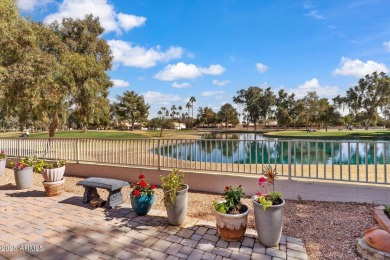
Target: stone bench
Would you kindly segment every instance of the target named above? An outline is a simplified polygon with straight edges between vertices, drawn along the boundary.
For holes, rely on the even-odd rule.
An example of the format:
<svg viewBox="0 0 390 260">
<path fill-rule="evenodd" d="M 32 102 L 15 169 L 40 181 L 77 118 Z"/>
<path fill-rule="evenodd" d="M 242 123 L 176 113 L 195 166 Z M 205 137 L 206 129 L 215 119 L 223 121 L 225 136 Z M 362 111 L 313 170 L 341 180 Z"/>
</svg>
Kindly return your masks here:
<svg viewBox="0 0 390 260">
<path fill-rule="evenodd" d="M 76 185 L 81 186 L 85 188 L 83 199 L 83 203 L 85 204 L 89 203 L 92 199 L 96 198 L 100 198 L 99 193 L 98 195 L 97 188 L 106 189 L 109 193 L 106 204 L 106 208 L 113 208 L 123 203 L 123 198 L 121 192 L 121 188 L 129 185 L 129 183 L 125 181 L 113 179 L 105 178 L 100 178 L 92 177 L 78 182 Z"/>
</svg>

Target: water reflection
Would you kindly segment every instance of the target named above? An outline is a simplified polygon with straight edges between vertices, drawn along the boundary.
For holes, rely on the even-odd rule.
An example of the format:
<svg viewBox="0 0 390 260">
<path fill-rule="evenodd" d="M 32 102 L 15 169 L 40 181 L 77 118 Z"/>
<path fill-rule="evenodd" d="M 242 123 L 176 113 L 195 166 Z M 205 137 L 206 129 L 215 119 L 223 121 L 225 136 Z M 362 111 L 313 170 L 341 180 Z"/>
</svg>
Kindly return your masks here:
<svg viewBox="0 0 390 260">
<path fill-rule="evenodd" d="M 289 152 L 287 139 L 269 139 L 259 134 L 249 133 L 231 133 L 227 134 L 216 134 L 204 136 L 204 138 L 196 142 L 188 142 L 167 146 L 162 148 L 161 153 L 165 156 L 193 161 L 250 164 L 259 164 L 263 163 L 270 164 L 287 164 L 290 152 L 292 163 L 301 164 L 365 164 L 384 163 L 384 158 L 386 158 L 386 163 L 390 163 L 390 158 L 387 156 L 390 152 L 390 147 L 389 142 L 383 141 L 365 141 L 339 140 L 335 141 L 313 140 L 292 140 Z"/>
</svg>

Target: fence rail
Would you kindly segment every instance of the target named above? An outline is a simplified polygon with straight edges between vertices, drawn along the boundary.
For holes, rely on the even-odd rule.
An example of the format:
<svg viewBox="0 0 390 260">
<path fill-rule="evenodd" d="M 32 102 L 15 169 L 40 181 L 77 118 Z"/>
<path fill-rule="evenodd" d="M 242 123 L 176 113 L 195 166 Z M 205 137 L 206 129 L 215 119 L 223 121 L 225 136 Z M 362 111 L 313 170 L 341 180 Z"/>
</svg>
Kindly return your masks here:
<svg viewBox="0 0 390 260">
<path fill-rule="evenodd" d="M 76 162 L 91 162 L 104 164 L 125 165 L 130 165 L 161 168 L 178 168 L 190 170 L 197 170 L 239 173 L 258 174 L 262 172 L 265 165 L 272 165 L 280 175 L 289 177 L 371 183 L 389 184 L 389 172 L 390 158 L 386 157 L 390 150 L 390 143 L 381 141 L 335 141 L 301 140 L 248 140 L 226 139 L 89 139 L 61 139 L 57 138 L 45 139 L 13 138 L 1 138 L 0 146 L 8 155 L 13 157 L 36 156 L 46 159 L 63 159 Z"/>
</svg>

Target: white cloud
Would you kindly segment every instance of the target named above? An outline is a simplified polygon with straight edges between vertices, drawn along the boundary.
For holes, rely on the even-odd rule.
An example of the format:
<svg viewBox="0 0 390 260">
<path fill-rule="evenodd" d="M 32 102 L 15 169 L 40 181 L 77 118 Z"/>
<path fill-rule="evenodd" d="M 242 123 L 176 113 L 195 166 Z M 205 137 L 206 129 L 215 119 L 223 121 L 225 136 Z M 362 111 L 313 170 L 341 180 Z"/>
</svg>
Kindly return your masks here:
<svg viewBox="0 0 390 260">
<path fill-rule="evenodd" d="M 376 71 L 379 72 L 383 72 L 387 73 L 389 71 L 385 64 L 383 63 L 379 63 L 369 60 L 366 62 L 364 62 L 358 59 L 353 60 L 348 58 L 342 57 L 338 68 L 333 71 L 333 75 L 353 76 L 356 77 L 360 78 L 366 76 L 364 75 L 370 74 Z"/>
<path fill-rule="evenodd" d="M 262 73 L 266 72 L 267 68 L 267 66 L 261 63 L 256 63 L 256 68 L 258 72 Z"/>
<path fill-rule="evenodd" d="M 53 0 L 17 0 L 17 5 L 19 9 L 26 12 L 30 12 L 35 10 L 35 9 L 39 7 L 43 7 L 43 6 L 53 2 Z"/>
<path fill-rule="evenodd" d="M 224 91 L 204 91 L 206 92 L 202 92 L 201 95 L 206 97 L 216 95 L 224 94 Z"/>
<path fill-rule="evenodd" d="M 290 92 L 295 93 L 295 94 L 297 98 L 301 98 L 308 94 L 307 93 L 307 92 L 312 91 L 316 91 L 317 95 L 321 97 L 332 97 L 337 96 L 339 91 L 338 87 L 325 86 L 321 86 L 317 78 L 313 78 L 313 79 L 306 81 L 303 84 L 299 85 L 297 89 L 294 89 Z"/>
<path fill-rule="evenodd" d="M 138 16 L 119 13 L 117 16 L 118 22 L 120 26 L 121 27 L 126 31 L 128 31 L 136 27 L 142 26 L 145 25 L 146 18 Z"/>
<path fill-rule="evenodd" d="M 324 16 L 320 14 L 318 10 L 312 10 L 304 15 L 312 17 L 318 20 L 322 20 L 326 18 L 322 17 Z"/>
<path fill-rule="evenodd" d="M 173 59 L 181 58 L 184 50 L 180 47 L 171 47 L 167 50 L 165 52 L 161 50 L 160 45 L 153 48 L 147 49 L 141 46 L 136 46 L 129 42 L 118 40 L 110 40 L 106 43 L 108 43 L 112 51 L 114 58 L 114 62 L 120 63 L 125 66 L 132 67 L 145 68 L 149 68 L 155 66 L 159 62 L 166 62 Z"/>
<path fill-rule="evenodd" d="M 231 82 L 228 80 L 220 80 L 222 81 L 218 80 L 214 80 L 213 79 L 212 84 L 218 86 L 223 86 L 228 84 Z"/>
<path fill-rule="evenodd" d="M 119 79 L 111 79 L 112 83 L 113 81 L 114 87 L 128 87 L 130 85 L 129 82 Z"/>
<path fill-rule="evenodd" d="M 109 4 L 107 0 L 65 0 L 60 4 L 57 12 L 49 15 L 44 19 L 44 23 L 49 23 L 55 21 L 55 20 L 60 21 L 64 18 L 70 17 L 75 18 L 83 19 L 86 14 L 92 14 L 96 17 L 99 17 L 102 27 L 105 28 L 105 33 L 114 31 L 118 33 L 121 33 L 121 28 L 127 31 L 135 27 L 144 25 L 146 18 L 121 13 L 117 14 L 114 10 L 114 5 Z"/>
<path fill-rule="evenodd" d="M 386 42 L 384 42 L 383 45 L 385 47 L 386 51 L 390 52 L 390 41 Z"/>
<path fill-rule="evenodd" d="M 171 103 L 172 102 L 176 102 L 181 100 L 182 98 L 177 95 L 166 93 L 157 92 L 153 91 L 149 91 L 142 94 L 146 102 L 150 104 L 155 104 L 166 105 Z"/>
<path fill-rule="evenodd" d="M 204 74 L 215 75 L 222 74 L 226 69 L 220 65 L 211 65 L 207 68 L 198 67 L 193 64 L 187 64 L 180 62 L 176 64 L 169 64 L 162 70 L 155 75 L 156 79 L 167 81 L 171 81 L 181 79 L 193 79 L 198 77 Z"/>
<path fill-rule="evenodd" d="M 191 84 L 187 82 L 181 83 L 173 82 L 172 85 L 173 88 L 187 88 L 191 87 Z"/>
</svg>

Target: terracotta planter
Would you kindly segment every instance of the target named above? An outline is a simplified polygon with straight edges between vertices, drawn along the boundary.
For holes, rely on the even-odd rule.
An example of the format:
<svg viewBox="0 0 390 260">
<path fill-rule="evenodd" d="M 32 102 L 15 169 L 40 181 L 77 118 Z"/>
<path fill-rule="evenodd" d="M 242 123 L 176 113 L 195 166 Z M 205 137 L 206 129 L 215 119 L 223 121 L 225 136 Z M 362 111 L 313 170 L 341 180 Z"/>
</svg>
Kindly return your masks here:
<svg viewBox="0 0 390 260">
<path fill-rule="evenodd" d="M 54 182 L 61 181 L 63 178 L 65 170 L 65 166 L 62 166 L 62 167 L 50 169 L 42 169 L 41 173 L 46 183 L 47 182 Z"/>
<path fill-rule="evenodd" d="M 45 182 L 44 180 L 43 184 L 45 189 L 45 195 L 49 197 L 56 196 L 60 195 L 63 189 L 64 183 L 64 179 L 61 180 L 56 182 Z"/>
<path fill-rule="evenodd" d="M 229 241 L 238 241 L 242 239 L 245 233 L 247 226 L 247 220 L 249 212 L 249 209 L 245 204 L 246 210 L 243 214 L 226 214 L 215 211 L 216 220 L 216 224 L 218 233 L 224 240 Z"/>
<path fill-rule="evenodd" d="M 273 205 L 269 207 L 264 212 L 262 204 L 257 202 L 252 199 L 254 207 L 254 211 L 256 227 L 257 232 L 260 243 L 268 247 L 272 247 L 278 245 L 280 240 L 283 226 L 284 210 L 285 202 L 282 198 L 283 203 L 279 205 Z"/>
<path fill-rule="evenodd" d="M 14 175 L 16 184 L 19 190 L 20 189 L 26 189 L 30 188 L 32 184 L 33 168 L 34 167 L 27 167 L 25 168 L 20 170 L 16 169 L 14 171 Z"/>
<path fill-rule="evenodd" d="M 2 159 L 0 161 L 0 176 L 4 174 L 5 169 L 6 165 L 6 158 Z"/>
</svg>

